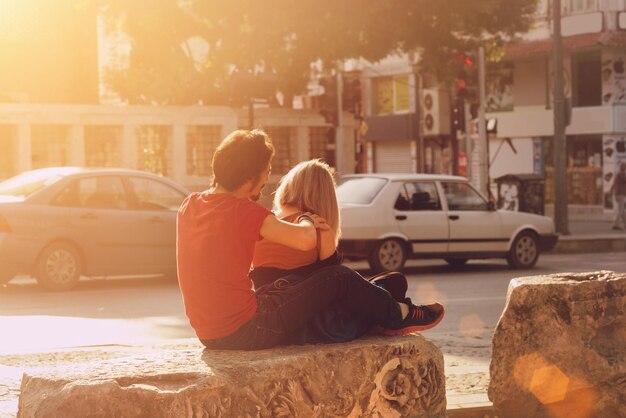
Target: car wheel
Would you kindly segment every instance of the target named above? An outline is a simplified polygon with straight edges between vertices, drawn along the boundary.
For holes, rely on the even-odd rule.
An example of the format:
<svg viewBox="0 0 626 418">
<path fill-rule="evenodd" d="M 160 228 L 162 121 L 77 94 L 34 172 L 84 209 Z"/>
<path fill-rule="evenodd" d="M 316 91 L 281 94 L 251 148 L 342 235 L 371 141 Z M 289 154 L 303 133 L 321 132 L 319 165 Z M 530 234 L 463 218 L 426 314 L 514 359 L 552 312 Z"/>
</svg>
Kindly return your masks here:
<svg viewBox="0 0 626 418">
<path fill-rule="evenodd" d="M 510 267 L 517 269 L 532 268 L 536 263 L 539 257 L 539 253 L 536 235 L 531 232 L 526 231 L 521 233 L 516 237 L 510 250 L 507 256 L 507 261 Z"/>
<path fill-rule="evenodd" d="M 466 258 L 444 258 L 444 259 L 448 264 L 452 266 L 459 267 L 465 265 L 468 261 L 468 259 Z"/>
<path fill-rule="evenodd" d="M 35 277 L 40 285 L 48 290 L 55 291 L 59 291 L 68 290 L 74 287 L 80 278 L 82 270 L 82 262 L 80 254 L 74 246 L 64 243 L 55 243 L 45 248 L 39 256 L 35 271 Z"/>
<path fill-rule="evenodd" d="M 376 273 L 387 271 L 401 271 L 405 263 L 407 254 L 406 247 L 403 241 L 396 239 L 387 239 L 379 242 L 372 252 L 369 258 L 369 264 L 372 270 Z"/>
</svg>

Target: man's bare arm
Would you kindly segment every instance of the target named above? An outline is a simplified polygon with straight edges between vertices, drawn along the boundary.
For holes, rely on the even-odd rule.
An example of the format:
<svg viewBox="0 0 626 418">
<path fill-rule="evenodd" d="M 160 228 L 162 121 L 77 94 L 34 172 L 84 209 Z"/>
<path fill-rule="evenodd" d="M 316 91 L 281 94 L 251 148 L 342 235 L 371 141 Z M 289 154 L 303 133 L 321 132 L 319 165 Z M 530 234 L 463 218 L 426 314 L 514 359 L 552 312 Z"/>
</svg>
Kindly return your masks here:
<svg viewBox="0 0 626 418">
<path fill-rule="evenodd" d="M 306 214 L 308 215 L 297 224 L 286 222 L 279 219 L 274 216 L 267 216 L 263 222 L 261 227 L 260 234 L 266 239 L 296 249 L 303 251 L 308 251 L 317 247 L 317 239 L 316 228 L 327 231 L 329 227 L 324 218 L 310 214 Z"/>
</svg>

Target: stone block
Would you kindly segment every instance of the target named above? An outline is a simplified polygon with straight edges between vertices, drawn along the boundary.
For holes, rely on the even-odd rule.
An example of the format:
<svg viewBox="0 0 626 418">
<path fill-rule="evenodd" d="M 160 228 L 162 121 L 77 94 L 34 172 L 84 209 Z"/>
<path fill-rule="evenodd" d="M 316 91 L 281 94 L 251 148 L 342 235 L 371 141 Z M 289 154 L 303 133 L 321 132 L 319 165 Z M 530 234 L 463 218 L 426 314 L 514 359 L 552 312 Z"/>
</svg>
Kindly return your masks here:
<svg viewBox="0 0 626 418">
<path fill-rule="evenodd" d="M 626 274 L 601 271 L 588 273 L 565 273 L 521 278 L 512 280 L 509 287 L 505 309 L 496 327 L 493 339 L 488 395 L 499 417 L 554 417 L 585 418 L 598 417 L 609 418 L 626 417 L 626 319 L 624 315 L 626 303 Z"/>
<path fill-rule="evenodd" d="M 233 351 L 203 350 L 198 346 L 175 349 L 159 349 L 127 357 L 90 363 L 88 368 L 68 367 L 44 370 L 33 376 L 23 375 L 19 402 L 18 418 L 128 417 L 347 417 L 445 417 L 446 405 L 443 355 L 435 345 L 419 334 L 400 337 L 373 336 L 342 344 L 291 346 L 259 351 Z"/>
</svg>

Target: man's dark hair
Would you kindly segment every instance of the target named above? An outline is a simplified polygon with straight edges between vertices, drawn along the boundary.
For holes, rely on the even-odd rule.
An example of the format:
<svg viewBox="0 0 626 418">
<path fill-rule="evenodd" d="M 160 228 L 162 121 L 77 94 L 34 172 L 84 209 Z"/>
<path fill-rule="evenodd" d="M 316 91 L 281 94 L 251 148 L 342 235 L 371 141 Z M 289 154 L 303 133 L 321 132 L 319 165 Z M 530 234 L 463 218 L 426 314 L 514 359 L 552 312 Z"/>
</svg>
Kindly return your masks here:
<svg viewBox="0 0 626 418">
<path fill-rule="evenodd" d="M 220 144 L 213 155 L 212 166 L 214 179 L 213 185 L 218 184 L 230 191 L 234 191 L 249 180 L 258 179 L 269 163 L 274 154 L 274 148 L 268 135 L 262 130 L 237 130 L 229 134 Z"/>
</svg>

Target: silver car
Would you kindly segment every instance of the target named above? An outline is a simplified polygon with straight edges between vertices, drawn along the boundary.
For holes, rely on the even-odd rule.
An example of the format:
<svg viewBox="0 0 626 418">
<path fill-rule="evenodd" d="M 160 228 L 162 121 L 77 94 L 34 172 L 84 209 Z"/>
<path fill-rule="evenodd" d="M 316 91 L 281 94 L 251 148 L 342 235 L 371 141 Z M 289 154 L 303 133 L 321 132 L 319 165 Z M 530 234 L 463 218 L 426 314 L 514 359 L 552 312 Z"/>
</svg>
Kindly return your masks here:
<svg viewBox="0 0 626 418">
<path fill-rule="evenodd" d="M 164 274 L 176 277 L 175 241 L 176 214 L 180 204 L 190 192 L 183 187 L 169 180 L 150 173 L 125 169 L 105 169 L 62 167 L 28 171 L 0 183 L 0 283 L 6 283 L 18 274 L 33 275 L 44 288 L 51 290 L 69 290 L 75 285 L 81 276 L 106 276 Z"/>
<path fill-rule="evenodd" d="M 441 258 L 452 265 L 462 265 L 470 259 L 502 257 L 506 259 L 512 268 L 530 268 L 534 266 L 541 252 L 553 249 L 558 239 L 552 218 L 528 213 L 497 210 L 463 177 L 443 175 L 413 174 L 364 174 L 343 176 L 337 189 L 342 221 L 342 235 L 340 246 L 344 256 L 351 259 L 367 259 L 373 271 L 401 270 L 408 258 Z"/>
</svg>

